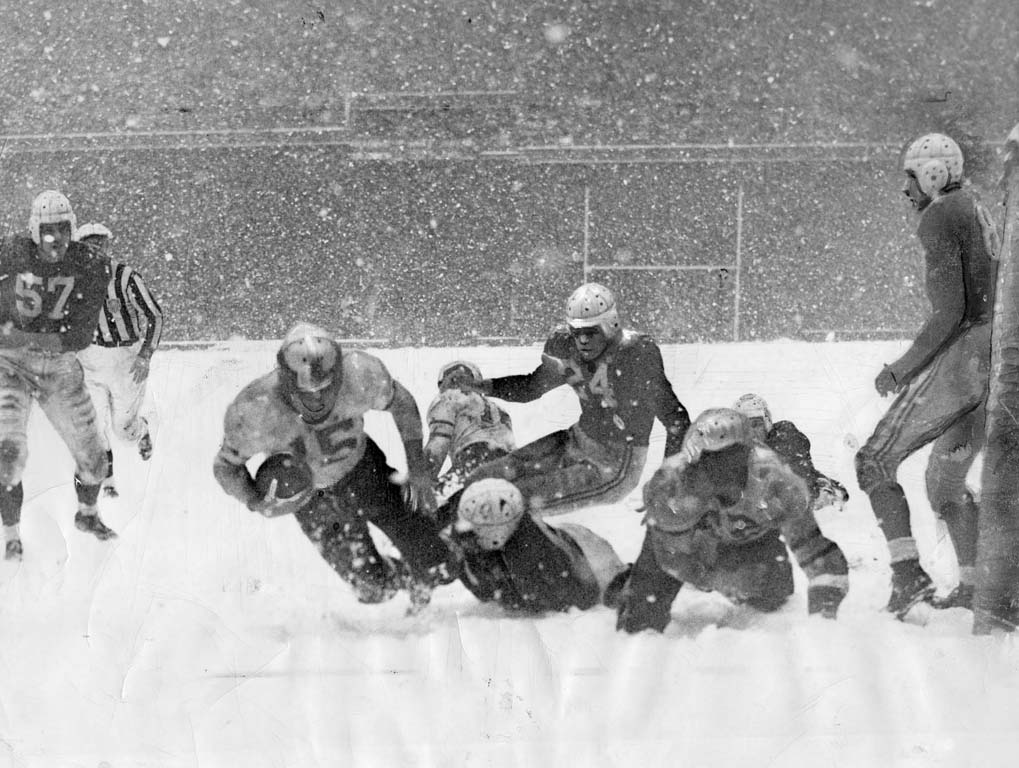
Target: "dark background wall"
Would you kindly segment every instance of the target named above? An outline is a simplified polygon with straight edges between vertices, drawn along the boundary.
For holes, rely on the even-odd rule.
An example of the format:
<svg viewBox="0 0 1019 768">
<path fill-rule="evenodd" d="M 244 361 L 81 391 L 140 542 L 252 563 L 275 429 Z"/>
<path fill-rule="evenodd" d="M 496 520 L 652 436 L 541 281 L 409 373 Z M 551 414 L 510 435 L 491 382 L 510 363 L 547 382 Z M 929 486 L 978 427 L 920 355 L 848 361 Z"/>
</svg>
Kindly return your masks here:
<svg viewBox="0 0 1019 768">
<path fill-rule="evenodd" d="M 345 336 L 436 344 L 539 337 L 560 317 L 565 296 L 587 276 L 616 288 L 630 322 L 665 341 L 837 337 L 905 336 L 914 331 L 925 309 L 913 218 L 899 192 L 898 153 L 905 141 L 930 130 L 949 132 L 963 145 L 972 182 L 993 204 L 997 146 L 1019 114 L 1019 11 L 1010 0 L 955 3 L 819 2 L 409 2 L 96 2 L 56 11 L 34 1 L 6 11 L 0 38 L 0 220 L 7 231 L 24 229 L 32 196 L 53 185 L 69 194 L 82 220 L 101 219 L 116 232 L 115 252 L 140 269 L 168 309 L 168 338 L 279 337 L 296 318 L 313 319 Z M 661 272 L 618 268 L 669 266 Z"/>
</svg>

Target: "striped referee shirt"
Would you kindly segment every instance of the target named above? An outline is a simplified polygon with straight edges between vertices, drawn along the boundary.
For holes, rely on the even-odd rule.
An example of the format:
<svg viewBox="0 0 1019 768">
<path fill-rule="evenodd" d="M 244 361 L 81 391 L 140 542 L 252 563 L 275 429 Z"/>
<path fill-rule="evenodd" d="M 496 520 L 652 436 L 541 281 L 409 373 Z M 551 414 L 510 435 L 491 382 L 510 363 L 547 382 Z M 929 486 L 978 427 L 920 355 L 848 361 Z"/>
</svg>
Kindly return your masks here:
<svg viewBox="0 0 1019 768">
<path fill-rule="evenodd" d="M 161 338 L 163 319 L 161 307 L 148 290 L 139 274 L 130 267 L 112 258 L 111 263 L 112 278 L 108 286 L 93 343 L 105 347 L 129 346 L 144 337 L 140 323 L 142 315 L 145 319 L 144 340 L 139 355 L 150 356 L 158 346 Z"/>
</svg>

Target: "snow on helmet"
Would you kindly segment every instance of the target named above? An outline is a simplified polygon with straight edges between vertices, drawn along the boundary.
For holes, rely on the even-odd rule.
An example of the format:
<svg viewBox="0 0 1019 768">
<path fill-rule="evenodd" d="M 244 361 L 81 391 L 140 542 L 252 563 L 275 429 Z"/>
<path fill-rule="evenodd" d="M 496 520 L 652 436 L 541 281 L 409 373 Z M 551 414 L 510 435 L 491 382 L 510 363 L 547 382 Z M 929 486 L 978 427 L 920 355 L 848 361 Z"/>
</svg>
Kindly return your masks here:
<svg viewBox="0 0 1019 768">
<path fill-rule="evenodd" d="M 576 329 L 598 327 L 606 337 L 613 337 L 621 330 L 615 297 L 609 289 L 599 283 L 586 283 L 575 290 L 567 302 L 567 322 L 570 327 Z"/>
<path fill-rule="evenodd" d="M 919 137 L 908 146 L 903 156 L 903 171 L 914 175 L 922 192 L 929 197 L 933 197 L 950 184 L 961 182 L 963 177 L 963 155 L 957 143 L 945 134 L 933 133 Z"/>
<path fill-rule="evenodd" d="M 438 375 L 438 384 L 441 385 L 443 381 L 449 373 L 459 368 L 463 368 L 471 374 L 473 381 L 476 385 L 481 383 L 483 377 L 478 366 L 472 362 L 461 360 L 456 360 L 442 366 Z"/>
<path fill-rule="evenodd" d="M 516 530 L 525 512 L 525 502 L 519 489 L 507 480 L 499 478 L 484 478 L 468 485 L 464 490 L 458 505 L 458 522 L 454 525 L 459 532 L 473 531 L 480 547 L 487 551 L 501 549 Z"/>
<path fill-rule="evenodd" d="M 32 203 L 29 221 L 29 228 L 32 239 L 36 244 L 40 244 L 40 225 L 54 223 L 69 222 L 71 230 L 71 240 L 76 239 L 76 218 L 69 200 L 66 196 L 56 190 L 47 190 L 36 196 Z"/>
<path fill-rule="evenodd" d="M 89 237 L 95 237 L 112 238 L 112 232 L 104 225 L 100 223 L 90 222 L 77 227 L 74 239 L 78 241 L 83 241 Z"/>
<path fill-rule="evenodd" d="M 316 423 L 323 421 L 329 416 L 335 403 L 342 381 L 342 352 L 339 344 L 324 328 L 300 322 L 286 336 L 277 354 L 277 361 L 280 380 L 280 391 L 284 398 L 300 415 L 305 422 Z"/>
<path fill-rule="evenodd" d="M 739 397 L 733 405 L 733 409 L 741 413 L 749 419 L 760 418 L 764 419 L 765 429 L 769 432 L 773 425 L 771 413 L 768 405 L 764 398 L 759 395 L 752 393 L 748 393 Z"/>
<path fill-rule="evenodd" d="M 735 445 L 751 445 L 753 441 L 752 432 L 749 422 L 745 416 L 737 410 L 729 408 L 711 408 L 701 413 L 693 423 L 684 437 L 684 447 L 695 441 L 700 451 L 720 451 Z"/>
</svg>

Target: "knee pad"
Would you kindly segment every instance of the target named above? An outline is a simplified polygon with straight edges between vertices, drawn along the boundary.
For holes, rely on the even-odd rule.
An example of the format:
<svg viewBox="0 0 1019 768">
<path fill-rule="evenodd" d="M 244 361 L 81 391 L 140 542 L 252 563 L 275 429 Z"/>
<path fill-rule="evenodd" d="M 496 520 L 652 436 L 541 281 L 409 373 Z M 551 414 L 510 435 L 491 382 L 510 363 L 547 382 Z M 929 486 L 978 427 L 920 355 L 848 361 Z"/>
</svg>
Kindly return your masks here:
<svg viewBox="0 0 1019 768">
<path fill-rule="evenodd" d="M 27 460 L 27 440 L 22 437 L 15 437 L 9 436 L 0 440 L 0 484 L 7 486 L 16 485 L 20 480 Z"/>
<path fill-rule="evenodd" d="M 876 487 L 883 484 L 894 484 L 897 466 L 881 460 L 868 450 L 862 448 L 856 455 L 854 460 L 858 485 L 865 493 L 869 494 Z"/>
<path fill-rule="evenodd" d="M 488 478 L 472 483 L 464 489 L 457 508 L 458 519 L 455 524 L 457 531 L 474 533 L 481 548 L 488 551 L 501 549 L 516 530 L 525 512 L 525 502 L 518 488 L 506 480 L 495 478 Z"/>
</svg>

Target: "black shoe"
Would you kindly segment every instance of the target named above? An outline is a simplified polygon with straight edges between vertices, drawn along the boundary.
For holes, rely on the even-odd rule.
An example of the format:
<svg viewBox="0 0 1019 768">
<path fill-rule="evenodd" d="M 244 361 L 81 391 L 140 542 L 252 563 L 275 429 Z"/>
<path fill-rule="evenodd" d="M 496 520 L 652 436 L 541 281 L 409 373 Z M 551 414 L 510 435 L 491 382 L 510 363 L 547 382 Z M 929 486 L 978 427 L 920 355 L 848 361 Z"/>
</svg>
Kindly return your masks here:
<svg viewBox="0 0 1019 768">
<path fill-rule="evenodd" d="M 20 539 L 13 539 L 6 542 L 5 559 L 9 561 L 22 561 L 23 547 Z"/>
<path fill-rule="evenodd" d="M 935 593 L 936 589 L 928 574 L 922 569 L 918 560 L 910 559 L 897 562 L 892 565 L 892 591 L 887 607 L 888 611 L 894 613 L 899 620 L 903 619 L 914 606 L 922 602 L 929 602 Z"/>
<path fill-rule="evenodd" d="M 118 537 L 116 532 L 109 528 L 100 518 L 98 514 L 88 514 L 78 511 L 75 516 L 75 525 L 78 529 L 92 534 L 98 539 L 103 541 Z"/>
<path fill-rule="evenodd" d="M 619 607 L 621 597 L 623 592 L 627 585 L 634 564 L 627 564 L 623 570 L 616 574 L 606 587 L 603 594 L 602 602 L 605 606 L 615 609 Z"/>
<path fill-rule="evenodd" d="M 972 610 L 973 597 L 974 593 L 974 585 L 960 583 L 947 595 L 943 597 L 933 597 L 930 604 L 936 609 L 965 608 L 963 609 Z"/>
<path fill-rule="evenodd" d="M 110 498 L 119 498 L 119 493 L 116 487 L 111 483 L 108 480 L 106 484 L 105 482 L 102 487 L 102 492 L 103 496 Z"/>
<path fill-rule="evenodd" d="M 138 442 L 138 451 L 142 460 L 146 461 L 151 458 L 153 451 L 153 446 L 150 434 L 146 423 L 145 431 Z"/>
</svg>

